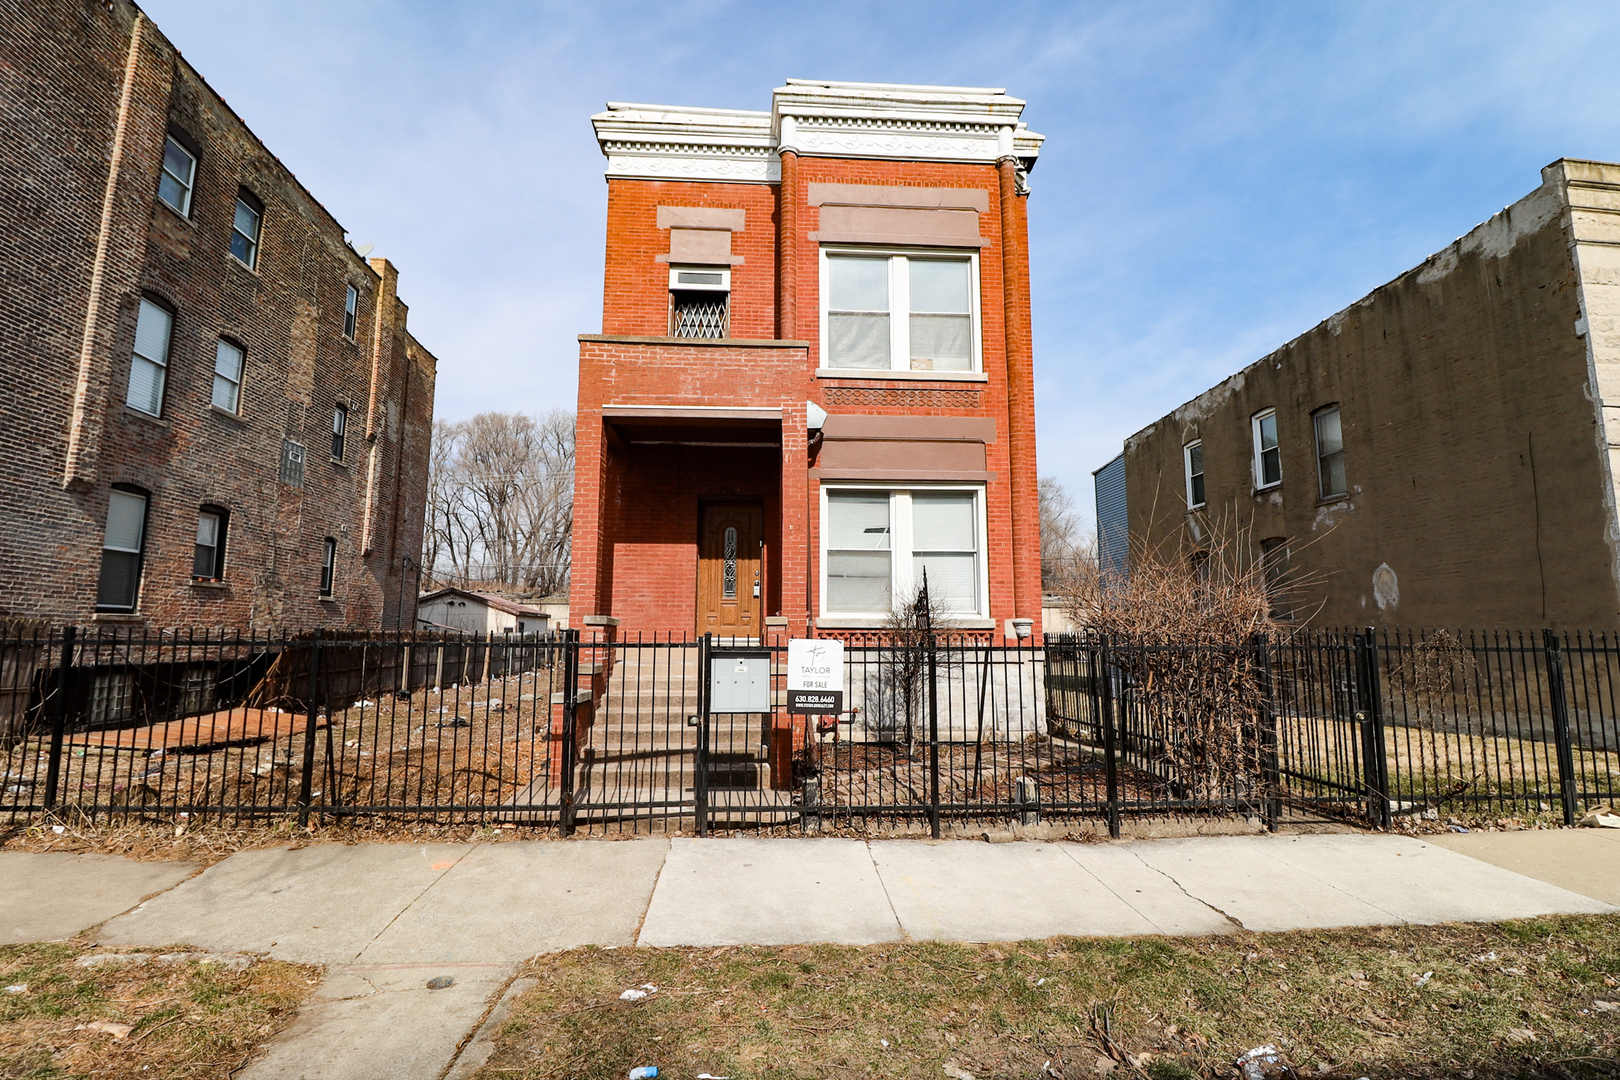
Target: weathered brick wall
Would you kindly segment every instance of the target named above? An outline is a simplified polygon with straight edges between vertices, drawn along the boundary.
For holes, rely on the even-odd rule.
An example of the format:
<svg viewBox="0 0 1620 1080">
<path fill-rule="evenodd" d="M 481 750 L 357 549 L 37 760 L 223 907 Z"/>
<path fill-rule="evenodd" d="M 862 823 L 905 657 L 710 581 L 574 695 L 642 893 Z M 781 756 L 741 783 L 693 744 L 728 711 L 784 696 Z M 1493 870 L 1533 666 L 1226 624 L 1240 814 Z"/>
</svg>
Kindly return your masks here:
<svg viewBox="0 0 1620 1080">
<path fill-rule="evenodd" d="M 1182 446 L 1196 437 L 1203 441 L 1208 511 L 1197 517 L 1200 529 L 1238 536 L 1247 555 L 1266 537 L 1289 538 L 1298 613 L 1320 625 L 1487 626 L 1613 626 L 1620 611 L 1611 566 L 1604 475 L 1561 190 L 1550 183 L 1425 262 L 1127 440 L 1126 463 L 1132 541 L 1174 555 L 1192 543 L 1184 493 Z M 1319 492 L 1312 413 L 1336 402 L 1341 409 L 1348 497 L 1323 499 Z M 1254 491 L 1250 417 L 1264 408 L 1276 408 L 1283 482 L 1275 490 Z M 1373 576 L 1385 566 L 1383 604 Z"/>
<path fill-rule="evenodd" d="M 5 20 L 4 46 L 27 87 L 6 97 L 6 151 L 38 170 L 3 200 L 6 227 L 39 234 L 39 244 L 6 245 L 5 335 L 21 393 L 6 398 L 4 431 L 19 444 L 4 466 L 29 513 L 0 522 L 0 609 L 79 622 L 92 618 L 110 484 L 132 484 L 150 493 L 145 562 L 138 612 L 133 621 L 152 625 L 291 627 L 396 625 L 403 594 L 407 627 L 415 570 L 402 576 L 404 558 L 419 553 L 435 362 L 405 331 L 406 308 L 393 294 L 394 271 L 381 259 L 368 264 L 345 243 L 342 229 L 152 26 L 129 5 L 52 0 Z M 124 406 L 140 298 L 145 294 L 175 313 L 162 415 L 156 419 Z M 165 134 L 173 128 L 200 150 L 190 211 L 183 217 L 155 197 Z M 207 503 L 229 511 L 224 584 L 193 584 L 191 572 L 198 508 Z M 224 336 L 246 350 L 238 415 L 211 406 L 215 347 Z M 258 259 L 252 270 L 230 257 L 231 224 L 240 188 L 264 203 Z M 304 485 L 292 488 L 277 479 L 284 437 L 308 448 Z M 332 600 L 317 600 L 322 541 L 338 538 L 338 571 Z M 344 461 L 330 460 L 333 406 L 350 407 Z M 348 284 L 360 291 L 359 325 L 352 341 L 342 333 Z M 103 199 L 110 165 L 118 174 L 103 229 Z M 99 236 L 104 254 L 98 289 L 92 286 Z M 367 506 L 374 515 L 370 551 L 363 542 Z M 117 139 L 120 98 L 126 100 L 122 140 Z M 73 410 L 82 368 L 81 412 Z"/>
</svg>

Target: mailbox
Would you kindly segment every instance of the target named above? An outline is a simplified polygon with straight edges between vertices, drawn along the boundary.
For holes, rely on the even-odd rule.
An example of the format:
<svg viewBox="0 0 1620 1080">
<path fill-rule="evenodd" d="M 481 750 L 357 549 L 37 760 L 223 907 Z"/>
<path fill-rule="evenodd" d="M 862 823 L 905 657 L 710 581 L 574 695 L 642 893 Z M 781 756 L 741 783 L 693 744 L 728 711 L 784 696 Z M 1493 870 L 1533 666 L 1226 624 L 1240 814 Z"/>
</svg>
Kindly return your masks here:
<svg viewBox="0 0 1620 1080">
<path fill-rule="evenodd" d="M 710 713 L 768 713 L 772 711 L 771 672 L 771 655 L 769 651 L 715 651 L 710 653 Z"/>
</svg>

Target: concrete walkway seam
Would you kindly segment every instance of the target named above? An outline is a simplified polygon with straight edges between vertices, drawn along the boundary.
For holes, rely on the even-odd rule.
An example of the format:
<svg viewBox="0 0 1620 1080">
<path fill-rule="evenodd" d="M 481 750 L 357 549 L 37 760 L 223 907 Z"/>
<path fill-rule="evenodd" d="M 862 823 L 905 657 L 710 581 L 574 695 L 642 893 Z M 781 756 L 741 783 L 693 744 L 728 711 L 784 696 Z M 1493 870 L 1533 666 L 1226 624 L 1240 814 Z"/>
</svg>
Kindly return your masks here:
<svg viewBox="0 0 1620 1080">
<path fill-rule="evenodd" d="M 480 842 L 475 840 L 468 847 L 466 851 L 455 859 L 422 888 L 418 894 L 398 910 L 377 932 L 372 939 L 360 948 L 350 960 L 356 963 L 363 954 L 381 939 L 383 935 L 436 885 L 460 863 L 478 849 Z"/>
<path fill-rule="evenodd" d="M 872 848 L 872 841 L 868 839 L 864 843 L 865 849 L 891 914 L 900 930 L 900 942 L 910 942 L 914 940 L 912 935 L 894 902 L 893 897 L 889 890 L 888 883 L 878 864 L 875 853 Z"/>
</svg>

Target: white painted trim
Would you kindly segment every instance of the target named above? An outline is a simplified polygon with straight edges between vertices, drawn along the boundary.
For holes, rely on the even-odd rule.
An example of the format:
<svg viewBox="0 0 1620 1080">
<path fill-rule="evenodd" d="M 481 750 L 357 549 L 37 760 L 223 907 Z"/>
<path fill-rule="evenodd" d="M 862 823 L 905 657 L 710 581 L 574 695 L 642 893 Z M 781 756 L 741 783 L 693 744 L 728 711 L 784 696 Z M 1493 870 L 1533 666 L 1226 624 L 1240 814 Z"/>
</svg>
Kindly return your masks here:
<svg viewBox="0 0 1620 1080">
<path fill-rule="evenodd" d="M 1276 409 L 1272 407 L 1255 412 L 1251 418 L 1252 454 L 1252 470 L 1255 491 L 1270 490 L 1281 485 L 1280 427 L 1278 431 L 1278 479 L 1270 482 L 1264 480 L 1263 471 L 1260 424 L 1263 419 L 1276 416 Z"/>
<path fill-rule="evenodd" d="M 1194 447 L 1201 447 L 1202 443 L 1201 439 L 1195 439 L 1190 441 L 1183 446 L 1184 481 L 1184 492 L 1187 505 L 1189 510 L 1201 509 L 1207 505 L 1208 484 L 1207 473 L 1201 471 L 1199 475 L 1205 477 L 1205 499 L 1194 503 L 1192 485 L 1193 475 L 1191 461 L 1191 454 Z"/>
</svg>

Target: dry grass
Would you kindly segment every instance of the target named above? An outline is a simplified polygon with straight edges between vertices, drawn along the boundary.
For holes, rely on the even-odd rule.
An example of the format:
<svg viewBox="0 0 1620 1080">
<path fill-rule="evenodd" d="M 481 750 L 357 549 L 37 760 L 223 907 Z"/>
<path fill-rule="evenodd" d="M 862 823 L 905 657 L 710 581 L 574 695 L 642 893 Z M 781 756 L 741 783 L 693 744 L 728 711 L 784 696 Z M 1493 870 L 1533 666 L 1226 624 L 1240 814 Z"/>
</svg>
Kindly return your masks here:
<svg viewBox="0 0 1620 1080">
<path fill-rule="evenodd" d="M 52 1080 L 69 1077 L 122 1078 L 226 1078 L 247 1063 L 265 1040 L 288 1025 L 320 976 L 318 969 L 261 959 L 240 972 L 197 961 L 165 963 L 155 961 L 80 969 L 73 961 L 87 954 L 117 951 L 93 949 L 83 940 L 62 943 L 0 946 L 0 1036 L 0 1078 L 7 1080 Z M 130 1025 L 127 1033 L 90 1028 L 89 1024 Z"/>
<path fill-rule="evenodd" d="M 827 946 L 651 950 L 585 950 L 543 957 L 526 966 L 539 985 L 521 1000 L 499 1034 L 499 1049 L 480 1078 L 621 1078 L 635 1065 L 658 1065 L 661 1075 L 753 1077 L 1015 1078 L 1233 1077 L 1233 1058 L 1250 1047 L 1274 1042 L 1306 1073 L 1330 1077 L 1570 1077 L 1620 1074 L 1620 1013 L 1594 1004 L 1620 1000 L 1620 916 L 1546 919 L 1493 926 L 1400 927 L 1195 939 L 1057 940 L 986 946 L 916 943 L 858 948 Z M 660 989 L 641 1004 L 621 1005 L 619 992 L 647 982 Z"/>
</svg>

